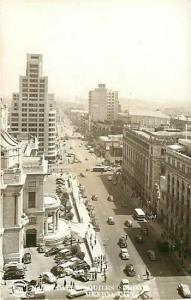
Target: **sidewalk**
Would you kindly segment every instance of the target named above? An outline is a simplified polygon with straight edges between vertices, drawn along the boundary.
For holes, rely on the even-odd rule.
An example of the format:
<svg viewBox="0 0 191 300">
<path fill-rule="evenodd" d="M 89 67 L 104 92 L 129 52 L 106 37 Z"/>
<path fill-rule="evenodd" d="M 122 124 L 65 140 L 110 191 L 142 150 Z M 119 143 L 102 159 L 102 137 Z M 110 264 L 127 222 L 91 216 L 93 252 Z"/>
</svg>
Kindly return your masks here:
<svg viewBox="0 0 191 300">
<path fill-rule="evenodd" d="M 71 203 L 75 212 L 75 216 L 74 220 L 79 222 L 78 225 L 79 228 L 83 228 L 83 233 L 81 229 L 80 231 L 80 235 L 84 238 L 85 244 L 91 260 L 91 263 L 92 267 L 95 267 L 97 272 L 100 273 L 104 272 L 108 269 L 108 265 L 106 261 L 106 256 L 105 258 L 104 250 L 101 245 L 100 237 L 98 232 L 97 234 L 90 222 L 90 218 L 82 197 L 80 195 L 80 191 L 78 185 L 77 178 L 72 176 L 73 175 L 68 175 L 68 188 L 72 196 L 70 197 Z M 72 227 L 72 222 L 71 224 L 71 229 Z"/>
</svg>

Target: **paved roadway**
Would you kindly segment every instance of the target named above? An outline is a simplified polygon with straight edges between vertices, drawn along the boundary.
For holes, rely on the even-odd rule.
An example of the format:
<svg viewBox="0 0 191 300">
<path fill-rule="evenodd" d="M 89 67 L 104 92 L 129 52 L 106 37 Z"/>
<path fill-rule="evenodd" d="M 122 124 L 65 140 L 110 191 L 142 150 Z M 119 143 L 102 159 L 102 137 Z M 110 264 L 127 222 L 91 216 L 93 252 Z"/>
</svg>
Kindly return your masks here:
<svg viewBox="0 0 191 300">
<path fill-rule="evenodd" d="M 69 139 L 62 148 L 63 160 L 64 164 L 59 166 L 66 172 L 71 172 L 79 175 L 80 171 L 84 173 L 88 176 L 85 178 L 79 178 L 80 181 L 86 188 L 87 195 L 90 200 L 92 194 L 97 193 L 99 200 L 93 202 L 96 214 L 101 230 L 100 234 L 101 236 L 107 257 L 110 263 L 110 267 L 108 275 L 108 284 L 117 286 L 121 278 L 127 278 L 123 271 L 126 262 L 121 260 L 119 256 L 120 247 L 116 244 L 121 234 L 128 234 L 128 249 L 130 256 L 130 263 L 133 263 L 136 272 L 140 277 L 142 282 L 144 281 L 146 268 L 150 270 L 152 279 L 149 281 L 154 299 L 179 299 L 176 289 L 179 282 L 189 282 L 190 278 L 189 276 L 184 276 L 180 268 L 172 262 L 168 256 L 157 253 L 159 260 L 155 262 L 150 262 L 146 255 L 146 250 L 154 248 L 156 240 L 155 233 L 151 231 L 149 232 L 149 236 L 145 239 L 143 244 L 138 244 L 135 241 L 136 234 L 140 232 L 140 225 L 132 219 L 133 221 L 133 228 L 128 229 L 124 227 L 124 221 L 128 218 L 132 218 L 132 212 L 134 207 L 132 202 L 124 196 L 121 187 L 112 184 L 112 182 L 107 180 L 107 174 L 101 175 L 97 173 L 84 171 L 88 168 L 91 169 L 99 160 L 94 154 L 90 154 L 85 147 L 85 143 L 77 139 Z M 80 163 L 68 164 L 65 158 L 64 150 L 69 152 L 73 151 L 82 162 Z M 72 127 L 68 123 L 64 128 L 63 125 L 60 129 L 59 135 L 63 135 L 66 131 L 68 135 L 72 136 Z M 107 224 L 107 219 L 109 216 L 113 216 L 116 224 L 112 226 Z M 107 199 L 108 194 L 112 194 L 114 197 L 114 202 L 108 202 Z M 139 282 L 137 276 L 133 278 L 128 279 L 132 282 Z M 88 157 L 88 161 L 84 159 Z M 125 202 L 127 206 L 123 206 Z"/>
</svg>

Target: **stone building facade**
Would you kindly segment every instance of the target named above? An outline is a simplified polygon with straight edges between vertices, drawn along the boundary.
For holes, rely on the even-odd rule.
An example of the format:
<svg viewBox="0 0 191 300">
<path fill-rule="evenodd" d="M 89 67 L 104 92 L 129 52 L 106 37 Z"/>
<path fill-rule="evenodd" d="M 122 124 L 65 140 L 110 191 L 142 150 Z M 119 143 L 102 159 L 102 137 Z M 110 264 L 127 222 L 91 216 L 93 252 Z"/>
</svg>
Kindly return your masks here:
<svg viewBox="0 0 191 300">
<path fill-rule="evenodd" d="M 166 172 L 166 186 L 165 195 L 166 205 L 164 218 L 164 222 L 168 232 L 168 236 L 169 242 L 172 246 L 178 248 L 179 252 L 179 256 L 183 258 L 188 249 L 191 250 L 191 213 L 190 215 L 191 207 L 191 140 L 180 139 L 178 144 L 168 146 L 166 152 L 166 158 L 165 162 Z"/>
<path fill-rule="evenodd" d="M 130 185 L 138 196 L 140 196 L 141 200 L 147 207 L 148 211 L 153 211 L 159 215 L 162 213 L 159 208 L 155 198 L 153 195 L 156 183 L 160 187 L 161 176 L 165 175 L 165 160 L 166 146 L 172 144 L 176 143 L 184 134 L 179 132 L 174 132 L 162 131 L 154 132 L 147 130 L 133 130 L 129 128 L 125 128 L 123 138 L 123 154 L 122 173 L 122 177 L 124 184 L 125 189 L 128 189 L 128 185 Z"/>
</svg>

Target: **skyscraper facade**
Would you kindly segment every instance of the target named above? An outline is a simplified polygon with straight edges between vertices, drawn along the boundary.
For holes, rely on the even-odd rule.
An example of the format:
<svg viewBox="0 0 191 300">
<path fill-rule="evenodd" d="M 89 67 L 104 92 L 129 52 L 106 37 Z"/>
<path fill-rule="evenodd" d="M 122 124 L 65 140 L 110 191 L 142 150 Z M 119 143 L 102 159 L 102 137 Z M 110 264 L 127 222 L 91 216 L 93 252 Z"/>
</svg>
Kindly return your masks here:
<svg viewBox="0 0 191 300">
<path fill-rule="evenodd" d="M 113 121 L 118 118 L 117 117 L 117 116 L 119 109 L 118 92 L 109 90 L 106 88 L 105 84 L 98 84 L 98 87 L 94 89 L 95 90 L 89 92 L 89 115 L 91 120 L 95 122 L 98 121 Z"/>
<path fill-rule="evenodd" d="M 49 96 L 48 91 L 48 77 L 42 75 L 42 54 L 27 54 L 27 58 L 26 75 L 19 78 L 19 93 L 14 93 L 13 96 L 11 112 L 11 122 L 10 126 L 13 133 L 26 132 L 30 133 L 33 136 L 37 136 L 39 143 L 39 154 L 44 154 L 46 159 L 50 161 L 54 161 L 56 157 L 56 145 L 55 141 L 56 137 L 56 111 L 53 99 Z"/>
</svg>

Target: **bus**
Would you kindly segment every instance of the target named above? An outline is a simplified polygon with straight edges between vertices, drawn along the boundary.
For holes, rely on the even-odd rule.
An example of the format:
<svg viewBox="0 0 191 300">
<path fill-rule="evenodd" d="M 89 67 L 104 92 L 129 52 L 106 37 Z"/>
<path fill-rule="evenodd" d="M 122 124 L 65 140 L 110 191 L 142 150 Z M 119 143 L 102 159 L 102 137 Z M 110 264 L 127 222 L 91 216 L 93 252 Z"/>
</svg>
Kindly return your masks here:
<svg viewBox="0 0 191 300">
<path fill-rule="evenodd" d="M 98 166 L 94 167 L 92 171 L 95 172 L 104 172 L 105 170 L 106 169 L 102 166 Z"/>
<path fill-rule="evenodd" d="M 135 208 L 134 211 L 134 218 L 139 222 L 146 222 L 145 218 L 145 214 L 143 210 L 140 208 Z"/>
</svg>

